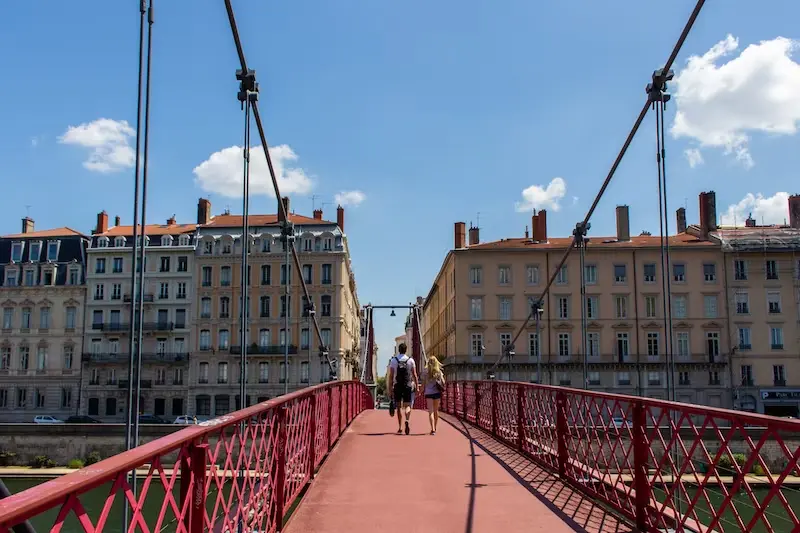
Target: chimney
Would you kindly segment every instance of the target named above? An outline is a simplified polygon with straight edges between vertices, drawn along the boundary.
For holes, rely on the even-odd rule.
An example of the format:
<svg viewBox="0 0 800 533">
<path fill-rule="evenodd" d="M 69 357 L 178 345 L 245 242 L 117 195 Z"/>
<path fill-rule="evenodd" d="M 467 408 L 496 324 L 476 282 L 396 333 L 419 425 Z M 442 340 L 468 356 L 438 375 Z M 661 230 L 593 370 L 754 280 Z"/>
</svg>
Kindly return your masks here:
<svg viewBox="0 0 800 533">
<path fill-rule="evenodd" d="M 116 216 L 115 219 L 115 226 L 120 226 L 121 224 L 121 218 L 120 216 Z"/>
<path fill-rule="evenodd" d="M 344 209 L 341 205 L 337 205 L 337 224 L 339 228 L 343 233 L 344 231 Z"/>
<path fill-rule="evenodd" d="M 169 218 L 166 223 L 168 226 L 171 225 L 176 225 L 176 222 L 175 215 L 171 215 L 173 216 Z"/>
<path fill-rule="evenodd" d="M 616 207 L 617 240 L 620 242 L 626 242 L 630 241 L 629 214 L 629 207 L 626 205 L 620 205 Z"/>
<path fill-rule="evenodd" d="M 466 226 L 464 222 L 456 222 L 454 226 L 454 249 L 462 249 L 466 247 Z"/>
<path fill-rule="evenodd" d="M 699 196 L 700 210 L 700 219 L 701 235 L 703 239 L 708 239 L 709 233 L 717 229 L 716 216 L 716 212 L 715 191 L 701 192 Z"/>
<path fill-rule="evenodd" d="M 289 197 L 282 197 L 278 202 L 277 207 L 277 218 L 279 222 L 283 222 L 285 220 L 283 214 L 281 210 L 281 203 L 283 204 L 284 210 L 287 216 L 290 214 L 290 201 Z"/>
<path fill-rule="evenodd" d="M 471 246 L 479 244 L 479 228 L 477 227 L 473 227 L 471 224 L 469 231 L 469 245 Z"/>
<path fill-rule="evenodd" d="M 322 209 L 315 209 L 313 212 L 313 218 L 316 220 L 322 220 L 323 218 L 323 213 Z"/>
<path fill-rule="evenodd" d="M 756 227 L 756 220 L 752 217 L 752 213 L 749 213 L 748 217 L 745 221 L 745 227 L 752 228 Z"/>
<path fill-rule="evenodd" d="M 681 207 L 676 211 L 677 233 L 685 233 L 687 228 L 686 217 L 686 213 L 685 208 Z"/>
<path fill-rule="evenodd" d="M 22 219 L 22 232 L 23 234 L 28 233 L 30 233 L 34 231 L 34 220 L 27 216 Z"/>
<path fill-rule="evenodd" d="M 108 217 L 107 212 L 103 211 L 97 214 L 97 221 L 95 231 L 96 234 L 100 234 L 105 233 L 108 229 Z"/>
<path fill-rule="evenodd" d="M 790 196 L 788 200 L 789 204 L 789 217 L 790 227 L 797 229 L 800 229 L 800 195 L 796 194 L 791 196 Z"/>
<path fill-rule="evenodd" d="M 536 240 L 543 242 L 548 242 L 547 225 L 547 214 L 546 210 L 540 210 L 538 216 L 538 226 L 536 232 Z"/>
<path fill-rule="evenodd" d="M 201 225 L 209 223 L 211 218 L 211 203 L 209 199 L 200 198 L 198 202 L 197 215 L 197 224 Z"/>
</svg>

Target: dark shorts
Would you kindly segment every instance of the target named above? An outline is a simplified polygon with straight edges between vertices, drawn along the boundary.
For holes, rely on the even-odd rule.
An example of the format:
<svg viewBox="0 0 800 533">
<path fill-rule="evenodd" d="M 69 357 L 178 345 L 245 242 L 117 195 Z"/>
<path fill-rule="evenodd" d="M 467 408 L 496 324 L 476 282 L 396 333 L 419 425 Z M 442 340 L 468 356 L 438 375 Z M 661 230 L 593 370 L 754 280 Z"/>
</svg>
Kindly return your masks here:
<svg viewBox="0 0 800 533">
<path fill-rule="evenodd" d="M 425 397 L 426 399 L 430 399 L 434 400 L 441 399 L 442 394 L 440 393 L 434 393 L 432 394 L 426 394 Z"/>
<path fill-rule="evenodd" d="M 411 402 L 412 392 L 412 388 L 410 387 L 400 385 L 394 387 L 394 391 L 393 397 L 396 403 L 402 402 L 409 403 Z"/>
</svg>

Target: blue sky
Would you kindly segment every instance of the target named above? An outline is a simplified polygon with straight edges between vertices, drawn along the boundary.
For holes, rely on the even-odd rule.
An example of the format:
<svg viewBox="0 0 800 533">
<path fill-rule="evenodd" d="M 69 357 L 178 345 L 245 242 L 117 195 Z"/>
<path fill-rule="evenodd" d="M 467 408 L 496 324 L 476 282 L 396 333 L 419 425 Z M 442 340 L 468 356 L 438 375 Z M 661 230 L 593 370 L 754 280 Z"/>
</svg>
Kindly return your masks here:
<svg viewBox="0 0 800 533">
<path fill-rule="evenodd" d="M 346 223 L 362 303 L 403 303 L 427 292 L 452 241 L 453 221 L 480 222 L 483 240 L 522 235 L 533 205 L 547 208 L 550 235 L 566 234 L 583 215 L 638 112 L 651 71 L 663 63 L 694 4 L 692 0 L 655 3 L 629 0 L 556 2 L 509 0 L 498 2 L 419 1 L 261 2 L 238 0 L 234 2 L 249 63 L 257 71 L 268 141 L 277 147 L 294 210 L 310 214 L 312 193 L 334 219 L 336 193 L 361 191 L 363 202 L 347 206 Z M 0 68 L 7 83 L 0 84 L 0 172 L 6 185 L 0 199 L 0 233 L 16 232 L 28 206 L 38 228 L 66 225 L 89 232 L 100 209 L 131 223 L 132 178 L 124 130 L 67 130 L 103 118 L 135 126 L 138 1 L 31 2 L 11 2 L 0 21 Z M 794 194 L 800 157 L 794 128 L 800 118 L 800 52 L 789 58 L 790 43 L 775 38 L 800 39 L 800 4 L 793 0 L 773 0 L 766 5 L 744 0 L 708 2 L 675 67 L 680 80 L 667 116 L 672 127 L 677 109 L 685 119 L 668 141 L 670 203 L 674 209 L 686 203 L 690 222 L 697 221 L 697 193 L 714 188 L 721 217 L 732 204 L 737 218 L 750 211 L 770 222 L 784 218 L 786 192 Z M 227 206 L 239 213 L 238 187 L 221 185 L 241 162 L 226 151 L 197 175 L 194 171 L 213 154 L 242 143 L 242 115 L 235 97 L 237 60 L 222 0 L 159 0 L 156 6 L 152 95 L 149 220 L 195 220 L 197 198 L 210 195 L 215 214 Z M 631 229 L 657 231 L 653 118 L 647 120 L 592 221 L 592 235 L 613 234 L 615 204 L 631 204 Z M 375 315 L 382 366 L 405 317 L 385 314 Z M 250 201 L 252 211 L 274 212 L 275 201 L 263 192 Z M 97 140 L 100 165 L 84 165 L 94 150 L 85 146 L 98 131 L 113 138 Z M 697 60 L 693 71 L 681 75 L 689 56 L 702 56 L 719 43 L 720 56 Z M 703 162 L 692 167 L 684 151 L 698 148 Z"/>
</svg>

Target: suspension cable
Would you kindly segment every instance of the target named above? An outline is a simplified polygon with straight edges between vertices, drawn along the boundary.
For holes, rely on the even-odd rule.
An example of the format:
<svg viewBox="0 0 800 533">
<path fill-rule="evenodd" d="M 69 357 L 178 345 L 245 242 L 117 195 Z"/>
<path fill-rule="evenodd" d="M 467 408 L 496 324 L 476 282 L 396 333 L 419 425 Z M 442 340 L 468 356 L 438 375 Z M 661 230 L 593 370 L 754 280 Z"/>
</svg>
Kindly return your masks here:
<svg viewBox="0 0 800 533">
<path fill-rule="evenodd" d="M 616 157 L 609 171 L 584 218 L 581 224 L 586 227 L 619 166 L 651 106 L 651 101 L 648 97 L 637 117 L 634 124 Z M 577 237 L 573 236 L 571 242 L 550 276 L 536 303 L 532 305 L 529 313 L 523 324 L 519 327 L 511 342 L 504 351 L 506 356 L 510 352 L 520 336 L 525 330 L 536 312 L 543 304 L 546 296 L 576 244 Z M 706 0 L 697 0 L 695 7 L 683 29 L 663 69 L 664 73 L 669 70 L 677 57 L 701 10 Z M 501 356 L 488 371 L 492 373 L 502 360 Z"/>
<path fill-rule="evenodd" d="M 249 278 L 248 274 L 249 266 L 248 262 L 250 249 L 249 206 L 250 164 L 250 112 L 251 100 L 250 91 L 243 88 L 239 97 L 243 97 L 242 105 L 245 117 L 244 128 L 243 165 L 243 198 L 242 243 L 242 255 L 240 309 L 241 313 L 240 322 L 240 342 L 241 346 L 240 361 L 240 408 L 245 408 L 247 357 L 247 336 L 249 325 L 248 306 L 249 294 Z"/>
<path fill-rule="evenodd" d="M 271 157 L 257 101 L 253 101 L 252 106 L 252 114 L 256 125 L 275 194 L 278 201 L 279 216 L 284 222 L 283 233 L 288 237 L 293 230 L 289 218 L 289 214 L 283 202 L 278 183 L 277 177 Z M 232 5 L 230 0 L 225 0 L 226 10 L 242 72 L 255 77 L 255 72 L 248 69 Z M 298 277 L 303 294 L 307 302 L 311 302 L 310 292 L 302 274 L 302 267 L 294 240 L 286 243 L 298 273 Z M 314 313 L 312 320 L 317 337 L 320 343 L 320 356 L 325 357 L 332 376 L 336 370 L 329 353 L 330 347 L 325 345 L 318 319 Z M 288 268 L 287 270 L 287 283 L 288 281 Z"/>
</svg>

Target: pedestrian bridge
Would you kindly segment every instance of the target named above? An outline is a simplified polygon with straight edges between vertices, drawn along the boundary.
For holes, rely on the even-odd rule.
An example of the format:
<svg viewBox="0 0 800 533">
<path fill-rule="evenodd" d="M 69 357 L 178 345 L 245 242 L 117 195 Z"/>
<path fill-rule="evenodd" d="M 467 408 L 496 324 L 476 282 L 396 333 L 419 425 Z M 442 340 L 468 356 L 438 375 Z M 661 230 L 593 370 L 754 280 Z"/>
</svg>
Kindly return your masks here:
<svg viewBox="0 0 800 533">
<path fill-rule="evenodd" d="M 397 423 L 385 410 L 374 410 L 368 388 L 359 382 L 333 382 L 280 397 L 175 433 L 0 501 L 0 531 L 129 532 L 363 532 L 514 532 L 735 531 L 800 532 L 796 509 L 800 509 L 800 422 L 719 409 L 557 387 L 494 381 L 449 383 L 442 402 L 445 411 L 436 435 L 431 435 L 425 411 L 413 411 L 410 435 L 396 435 Z"/>
</svg>

